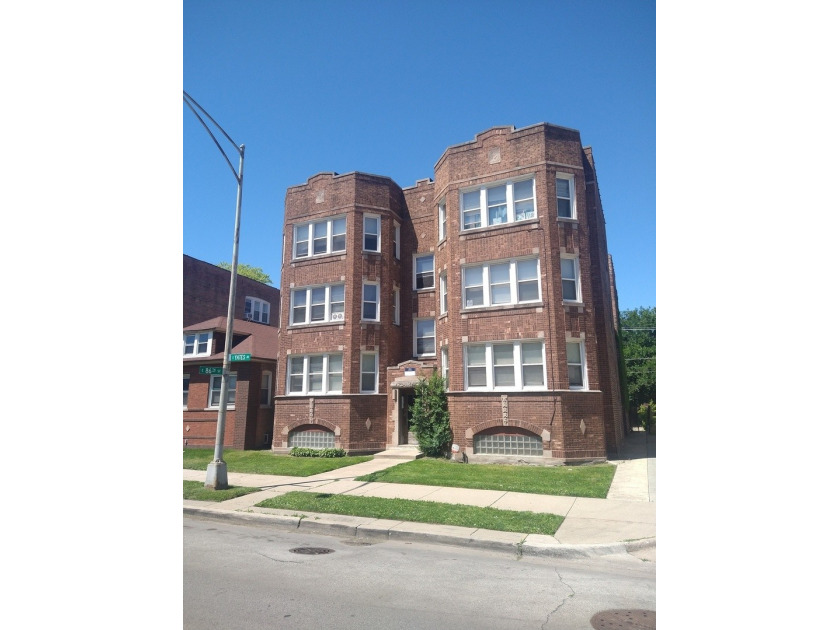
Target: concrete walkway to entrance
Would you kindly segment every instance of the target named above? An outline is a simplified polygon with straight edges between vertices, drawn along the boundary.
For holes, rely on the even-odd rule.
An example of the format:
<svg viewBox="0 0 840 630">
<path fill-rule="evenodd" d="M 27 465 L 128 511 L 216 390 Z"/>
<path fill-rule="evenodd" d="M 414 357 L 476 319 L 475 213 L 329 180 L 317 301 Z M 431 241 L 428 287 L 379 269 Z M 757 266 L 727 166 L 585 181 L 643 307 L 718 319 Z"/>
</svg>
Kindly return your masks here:
<svg viewBox="0 0 840 630">
<path fill-rule="evenodd" d="M 555 556 L 578 556 L 644 550 L 645 559 L 655 559 L 655 435 L 633 430 L 627 437 L 618 457 L 610 462 L 616 465 L 616 472 L 606 499 L 597 499 L 419 485 L 355 481 L 356 477 L 369 474 L 402 463 L 400 459 L 380 458 L 306 478 L 235 473 L 228 472 L 229 485 L 259 487 L 261 491 L 219 503 L 184 500 L 184 513 L 220 518 L 237 518 L 275 523 L 285 528 L 299 528 L 332 534 L 376 538 L 411 539 L 509 550 L 524 554 Z M 260 501 L 291 491 L 298 491 L 431 501 L 512 510 L 552 513 L 563 516 L 564 520 L 554 536 L 506 532 L 348 516 L 297 512 L 254 507 Z M 205 481 L 206 470 L 183 470 L 183 480 Z"/>
</svg>

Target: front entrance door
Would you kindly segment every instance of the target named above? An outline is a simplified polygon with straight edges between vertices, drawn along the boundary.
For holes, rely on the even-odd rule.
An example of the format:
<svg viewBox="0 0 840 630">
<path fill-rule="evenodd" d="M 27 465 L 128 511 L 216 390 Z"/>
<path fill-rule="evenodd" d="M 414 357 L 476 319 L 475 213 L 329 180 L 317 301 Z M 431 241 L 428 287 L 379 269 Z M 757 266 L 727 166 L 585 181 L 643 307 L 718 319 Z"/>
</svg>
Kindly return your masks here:
<svg viewBox="0 0 840 630">
<path fill-rule="evenodd" d="M 399 415 L 398 438 L 398 444 L 416 444 L 417 442 L 413 433 L 409 433 L 411 414 L 411 409 L 414 403 L 415 397 L 414 389 L 400 389 L 399 392 Z"/>
</svg>

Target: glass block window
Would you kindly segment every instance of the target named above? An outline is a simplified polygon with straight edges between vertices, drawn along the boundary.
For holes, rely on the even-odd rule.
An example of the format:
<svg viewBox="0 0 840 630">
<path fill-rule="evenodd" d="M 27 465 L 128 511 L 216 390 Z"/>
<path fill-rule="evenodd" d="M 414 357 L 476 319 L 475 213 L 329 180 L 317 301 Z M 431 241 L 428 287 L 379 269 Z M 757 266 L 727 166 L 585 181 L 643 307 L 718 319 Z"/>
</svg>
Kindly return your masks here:
<svg viewBox="0 0 840 630">
<path fill-rule="evenodd" d="M 289 447 L 298 447 L 318 449 L 335 448 L 335 434 L 329 431 L 308 429 L 306 430 L 295 430 L 290 432 L 288 442 Z"/>
<path fill-rule="evenodd" d="M 474 437 L 474 454 L 481 454 L 517 456 L 543 456 L 542 440 L 538 437 L 531 435 L 479 434 Z"/>
</svg>

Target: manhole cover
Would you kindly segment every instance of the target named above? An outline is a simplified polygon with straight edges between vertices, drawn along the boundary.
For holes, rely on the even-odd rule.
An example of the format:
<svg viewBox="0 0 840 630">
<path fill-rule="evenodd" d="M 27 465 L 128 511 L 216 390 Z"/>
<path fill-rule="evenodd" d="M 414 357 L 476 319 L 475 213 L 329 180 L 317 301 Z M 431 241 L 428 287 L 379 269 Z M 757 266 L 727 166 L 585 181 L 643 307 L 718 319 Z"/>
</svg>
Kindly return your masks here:
<svg viewBox="0 0 840 630">
<path fill-rule="evenodd" d="M 591 626 L 597 630 L 655 630 L 656 626 L 656 612 L 647 610 L 607 610 L 595 614 L 590 620 Z"/>
<path fill-rule="evenodd" d="M 335 551 L 332 549 L 320 547 L 300 547 L 298 548 L 294 548 L 290 550 L 293 554 L 294 553 L 309 555 L 318 555 L 327 554 Z"/>
</svg>

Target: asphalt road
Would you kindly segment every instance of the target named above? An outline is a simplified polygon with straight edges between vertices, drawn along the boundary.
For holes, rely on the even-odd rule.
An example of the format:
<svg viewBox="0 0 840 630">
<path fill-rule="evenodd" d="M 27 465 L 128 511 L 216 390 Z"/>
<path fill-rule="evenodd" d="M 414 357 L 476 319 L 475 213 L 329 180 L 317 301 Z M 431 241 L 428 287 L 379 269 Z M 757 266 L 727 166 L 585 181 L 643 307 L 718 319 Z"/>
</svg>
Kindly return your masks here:
<svg viewBox="0 0 840 630">
<path fill-rule="evenodd" d="M 368 541 L 277 530 L 270 527 L 205 520 L 184 515 L 184 567 L 183 626 L 185 630 L 294 628 L 319 630 L 363 628 L 367 630 L 402 629 L 497 629 L 588 630 L 593 616 L 606 610 L 655 610 L 655 563 L 627 554 L 573 560 L 523 557 L 476 549 L 393 541 Z M 292 548 L 330 548 L 331 553 L 312 555 L 293 553 Z"/>
</svg>

